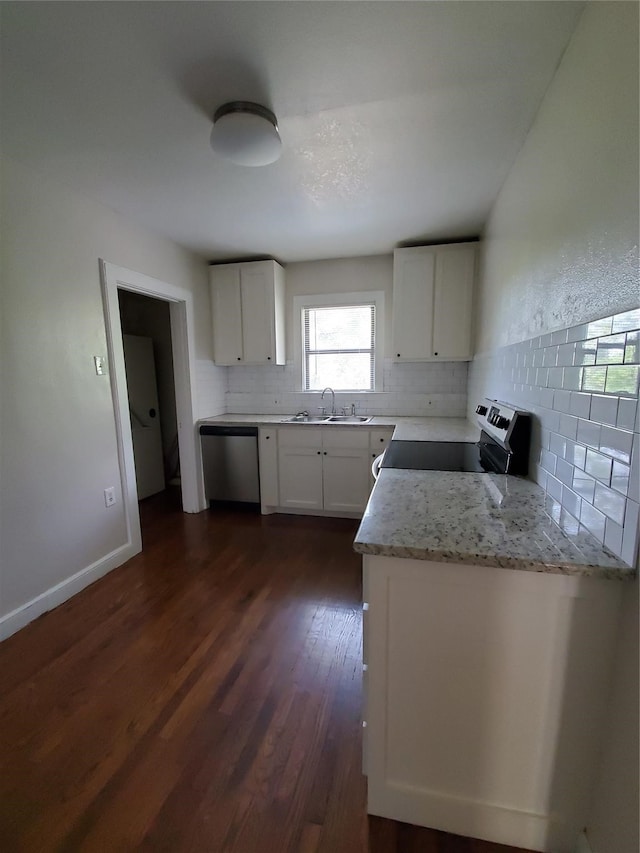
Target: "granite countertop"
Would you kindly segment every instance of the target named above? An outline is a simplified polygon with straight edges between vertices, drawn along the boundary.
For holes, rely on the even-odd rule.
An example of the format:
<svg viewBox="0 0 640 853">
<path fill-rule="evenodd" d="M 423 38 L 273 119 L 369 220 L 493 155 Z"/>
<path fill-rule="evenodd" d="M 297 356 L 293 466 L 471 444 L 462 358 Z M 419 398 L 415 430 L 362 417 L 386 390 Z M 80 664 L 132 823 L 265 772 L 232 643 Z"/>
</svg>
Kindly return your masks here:
<svg viewBox="0 0 640 853">
<path fill-rule="evenodd" d="M 384 428 L 395 427 L 393 440 L 476 442 L 480 434 L 479 428 L 464 418 L 415 417 L 403 416 L 398 417 L 386 416 L 374 416 L 368 423 L 341 422 L 337 424 L 329 424 L 318 422 L 306 422 L 284 423 L 289 414 L 234 414 L 230 413 L 201 419 L 200 424 L 276 426 L 287 426 L 307 428 L 327 427 L 370 428 Z"/>
<path fill-rule="evenodd" d="M 355 551 L 365 554 L 497 567 L 530 571 L 623 579 L 635 577 L 635 571 L 610 553 L 585 529 L 562 530 L 545 511 L 545 492 L 532 481 L 519 477 L 490 474 L 383 469 L 373 491 L 354 542 Z"/>
</svg>

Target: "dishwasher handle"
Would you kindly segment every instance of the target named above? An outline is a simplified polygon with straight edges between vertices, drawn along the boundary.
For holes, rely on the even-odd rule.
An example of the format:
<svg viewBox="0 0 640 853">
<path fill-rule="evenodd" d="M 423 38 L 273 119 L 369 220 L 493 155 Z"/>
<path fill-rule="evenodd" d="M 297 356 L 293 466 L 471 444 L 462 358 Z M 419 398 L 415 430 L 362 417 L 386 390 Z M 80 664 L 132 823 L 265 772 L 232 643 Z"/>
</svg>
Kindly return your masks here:
<svg viewBox="0 0 640 853">
<path fill-rule="evenodd" d="M 248 436 L 257 437 L 258 433 L 258 428 L 253 426 L 223 426 L 202 424 L 199 429 L 200 436 Z"/>
</svg>

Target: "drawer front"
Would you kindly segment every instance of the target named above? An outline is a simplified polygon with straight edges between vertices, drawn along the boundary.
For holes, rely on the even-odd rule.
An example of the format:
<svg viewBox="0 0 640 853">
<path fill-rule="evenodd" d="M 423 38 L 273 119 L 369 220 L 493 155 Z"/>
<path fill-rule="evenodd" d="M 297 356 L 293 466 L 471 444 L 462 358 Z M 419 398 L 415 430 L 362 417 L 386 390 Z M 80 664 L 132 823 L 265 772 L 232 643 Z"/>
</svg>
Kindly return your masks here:
<svg viewBox="0 0 640 853">
<path fill-rule="evenodd" d="M 291 427 L 280 427 L 278 430 L 278 443 L 279 447 L 290 447 L 294 448 L 307 447 L 313 447 L 320 448 L 322 445 L 322 430 L 315 428 L 310 428 L 303 426 L 293 426 Z"/>
<path fill-rule="evenodd" d="M 323 447 L 326 449 L 338 448 L 345 449 L 367 449 L 369 445 L 369 430 L 359 426 L 344 428 L 329 426 L 322 429 L 322 435 Z"/>
<path fill-rule="evenodd" d="M 372 451 L 378 451 L 374 454 L 377 456 L 385 450 L 391 440 L 394 429 L 390 429 L 370 430 L 370 446 Z"/>
</svg>

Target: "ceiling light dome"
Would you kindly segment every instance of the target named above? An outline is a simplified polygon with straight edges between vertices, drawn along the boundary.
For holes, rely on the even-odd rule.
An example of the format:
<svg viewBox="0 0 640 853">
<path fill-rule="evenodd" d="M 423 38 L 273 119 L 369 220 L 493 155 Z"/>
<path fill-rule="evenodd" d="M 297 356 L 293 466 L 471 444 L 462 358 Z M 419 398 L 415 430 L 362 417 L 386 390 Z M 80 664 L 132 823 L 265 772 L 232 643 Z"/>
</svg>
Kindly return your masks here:
<svg viewBox="0 0 640 853">
<path fill-rule="evenodd" d="M 216 110 L 210 142 L 214 152 L 238 164 L 248 166 L 263 166 L 274 162 L 280 157 L 282 146 L 275 115 L 268 109 L 258 104 L 242 101 L 235 101 L 224 104 Z"/>
</svg>

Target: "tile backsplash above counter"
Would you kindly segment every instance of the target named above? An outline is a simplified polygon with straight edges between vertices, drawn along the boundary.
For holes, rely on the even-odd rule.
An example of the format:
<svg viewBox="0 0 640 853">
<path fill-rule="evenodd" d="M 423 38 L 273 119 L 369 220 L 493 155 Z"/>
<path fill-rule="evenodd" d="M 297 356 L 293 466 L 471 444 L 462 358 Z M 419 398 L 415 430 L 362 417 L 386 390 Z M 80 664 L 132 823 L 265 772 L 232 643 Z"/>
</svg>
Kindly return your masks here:
<svg viewBox="0 0 640 853">
<path fill-rule="evenodd" d="M 530 475 L 548 494 L 548 513 L 569 532 L 582 525 L 626 563 L 635 564 L 640 504 L 640 427 L 638 411 L 638 391 L 640 368 L 640 308 L 537 337 L 477 356 L 470 368 L 469 400 L 485 396 L 502 399 L 535 413 Z"/>
<path fill-rule="evenodd" d="M 336 392 L 336 409 L 356 403 L 357 413 L 363 415 L 398 415 L 440 417 L 464 417 L 466 413 L 468 362 L 397 363 L 390 359 L 384 359 L 383 390 L 379 392 Z M 320 393 L 299 391 L 300 379 L 298 366 L 291 363 L 284 366 L 229 367 L 225 409 L 230 412 L 243 413 L 262 412 L 266 414 L 290 414 L 303 409 L 315 414 L 315 408 L 321 405 Z"/>
</svg>

